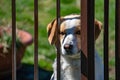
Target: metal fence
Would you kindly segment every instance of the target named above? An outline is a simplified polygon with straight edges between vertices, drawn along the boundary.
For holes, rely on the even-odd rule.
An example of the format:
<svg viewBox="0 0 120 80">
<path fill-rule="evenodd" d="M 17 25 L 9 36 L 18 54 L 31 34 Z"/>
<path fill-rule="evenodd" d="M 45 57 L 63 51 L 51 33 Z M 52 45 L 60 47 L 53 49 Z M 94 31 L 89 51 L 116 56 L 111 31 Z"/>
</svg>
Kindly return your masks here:
<svg viewBox="0 0 120 80">
<path fill-rule="evenodd" d="M 94 7 L 95 1 L 96 0 L 81 0 L 81 26 L 85 26 L 84 27 L 84 28 L 82 27 L 81 38 L 82 42 L 81 43 L 82 47 L 81 51 L 82 50 L 81 60 L 86 59 L 87 66 L 86 68 L 87 72 L 87 76 L 83 74 L 81 76 L 82 80 L 90 80 L 95 80 L 95 75 L 94 70 L 95 72 L 94 61 L 94 50 L 95 46 L 93 45 L 94 43 L 94 11 L 95 5 Z M 116 0 L 116 2 L 115 7 L 116 5 L 115 12 L 115 46 L 115 80 L 120 80 L 120 32 L 119 34 L 120 30 L 120 0 Z M 108 55 L 109 50 L 108 48 L 109 42 L 108 38 L 109 32 L 108 34 L 109 24 L 109 0 L 104 0 L 104 80 L 109 80 L 109 74 Z M 38 80 L 38 0 L 34 0 L 34 46 L 35 44 L 34 49 L 34 80 Z M 12 0 L 12 34 L 12 80 L 16 80 L 16 47 L 15 41 L 16 43 L 16 1 L 14 0 Z M 57 80 L 60 80 L 60 49 L 58 46 L 57 52 L 58 56 L 57 54 Z M 57 20 L 58 24 L 57 26 L 60 26 L 60 0 L 56 0 L 56 7 Z M 83 62 L 80 64 L 83 64 L 84 61 L 80 61 Z M 80 65 L 82 66 L 81 69 L 85 66 Z M 83 78 L 83 77 L 87 77 L 84 79 Z M 59 31 L 59 27 L 58 28 Z"/>
</svg>

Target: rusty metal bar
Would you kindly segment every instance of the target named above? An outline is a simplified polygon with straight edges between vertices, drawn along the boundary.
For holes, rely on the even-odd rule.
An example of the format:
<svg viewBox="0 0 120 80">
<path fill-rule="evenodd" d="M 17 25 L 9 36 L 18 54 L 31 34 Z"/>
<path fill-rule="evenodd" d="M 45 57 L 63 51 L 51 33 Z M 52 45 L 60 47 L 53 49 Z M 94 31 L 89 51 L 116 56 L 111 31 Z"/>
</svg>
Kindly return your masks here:
<svg viewBox="0 0 120 80">
<path fill-rule="evenodd" d="M 89 71 L 87 70 L 88 68 L 87 66 L 89 65 L 87 64 L 87 55 L 88 53 L 87 52 L 88 50 L 87 50 L 87 0 L 81 0 L 81 51 L 83 52 L 81 53 L 81 73 L 83 74 L 81 75 L 81 80 L 89 80 L 87 79 L 89 77 L 87 76 L 87 71 Z M 85 63 L 86 65 L 84 66 L 83 64 Z M 84 69 L 85 71 L 83 71 Z M 84 72 L 86 72 L 86 74 Z M 84 60 L 85 60 L 85 61 Z M 86 66 L 86 67 L 85 66 Z"/>
<path fill-rule="evenodd" d="M 34 80 L 38 80 L 38 0 L 34 0 Z"/>
<path fill-rule="evenodd" d="M 60 41 L 59 36 L 57 36 L 59 41 L 58 40 L 57 46 L 58 44 L 57 49 L 57 80 L 60 80 L 61 67 L 60 62 L 60 51 L 61 53 L 60 48 Z M 57 0 L 56 3 L 57 9 L 56 10 L 57 24 L 57 32 L 59 32 L 60 28 L 60 0 Z"/>
<path fill-rule="evenodd" d="M 16 80 L 16 0 L 12 0 L 12 80 Z"/>
<path fill-rule="evenodd" d="M 89 80 L 95 80 L 95 72 L 94 68 L 95 70 L 94 61 L 94 46 L 95 48 L 94 43 L 94 0 L 81 0 L 81 33 L 82 39 L 81 39 L 82 41 L 81 42 L 83 55 L 88 59 L 86 59 L 87 61 L 87 74 L 86 76 L 88 79 Z M 87 80 L 86 78 L 84 80 Z M 81 64 L 83 64 L 82 62 Z"/>
<path fill-rule="evenodd" d="M 116 11 L 115 15 L 116 13 L 115 18 L 115 67 L 116 79 L 114 80 L 120 80 L 120 0 L 116 0 L 116 9 L 115 13 Z"/>
<path fill-rule="evenodd" d="M 104 0 L 104 80 L 109 80 L 109 49 L 108 51 L 109 42 L 108 37 L 109 39 L 109 33 L 108 35 L 109 31 L 108 33 L 109 23 L 109 0 Z"/>
</svg>

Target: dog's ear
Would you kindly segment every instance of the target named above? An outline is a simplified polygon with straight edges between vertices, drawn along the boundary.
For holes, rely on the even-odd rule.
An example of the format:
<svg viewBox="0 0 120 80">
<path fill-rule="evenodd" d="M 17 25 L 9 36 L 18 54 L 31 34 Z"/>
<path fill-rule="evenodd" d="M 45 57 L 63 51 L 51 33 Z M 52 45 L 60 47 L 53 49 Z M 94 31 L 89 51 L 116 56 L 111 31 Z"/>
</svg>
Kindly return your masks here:
<svg viewBox="0 0 120 80">
<path fill-rule="evenodd" d="M 56 43 L 57 33 L 57 28 L 56 30 L 57 26 L 57 22 L 58 21 L 54 20 L 52 22 L 48 24 L 47 28 L 48 36 L 48 40 L 51 45 L 54 45 Z"/>
<path fill-rule="evenodd" d="M 102 23 L 100 21 L 96 20 L 95 21 L 95 41 L 97 39 L 101 31 L 102 27 Z"/>
</svg>

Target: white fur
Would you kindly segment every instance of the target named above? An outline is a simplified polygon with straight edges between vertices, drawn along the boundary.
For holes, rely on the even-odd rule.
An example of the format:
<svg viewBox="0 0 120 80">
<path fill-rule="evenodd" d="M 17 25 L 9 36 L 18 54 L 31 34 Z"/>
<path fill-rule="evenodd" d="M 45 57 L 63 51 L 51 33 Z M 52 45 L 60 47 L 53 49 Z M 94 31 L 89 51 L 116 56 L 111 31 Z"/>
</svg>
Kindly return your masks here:
<svg viewBox="0 0 120 80">
<path fill-rule="evenodd" d="M 59 80 L 82 80 L 80 79 L 81 73 L 81 68 L 80 70 L 81 66 L 80 58 L 75 58 L 77 59 L 74 58 L 72 59 L 68 57 L 62 56 L 61 57 L 61 79 Z M 96 51 L 95 56 L 95 80 L 104 80 L 104 76 L 103 65 L 102 61 Z M 57 80 L 56 76 L 57 72 L 56 62 L 57 64 L 56 59 L 53 65 L 54 73 L 54 80 Z"/>
</svg>

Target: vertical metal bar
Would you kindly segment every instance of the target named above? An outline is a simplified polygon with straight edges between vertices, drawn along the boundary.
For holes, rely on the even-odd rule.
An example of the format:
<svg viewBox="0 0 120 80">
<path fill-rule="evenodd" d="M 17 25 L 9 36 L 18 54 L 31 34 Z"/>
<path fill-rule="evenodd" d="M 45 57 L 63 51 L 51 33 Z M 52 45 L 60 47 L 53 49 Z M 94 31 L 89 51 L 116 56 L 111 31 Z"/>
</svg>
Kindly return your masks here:
<svg viewBox="0 0 120 80">
<path fill-rule="evenodd" d="M 109 43 L 108 39 L 109 35 L 108 33 L 109 19 L 109 0 L 104 0 L 104 80 L 108 80 L 109 78 L 109 61 L 108 63 L 109 59 L 108 61 L 109 57 L 109 54 L 108 49 Z"/>
<path fill-rule="evenodd" d="M 83 52 L 81 53 L 81 73 L 83 74 L 81 75 L 81 80 L 88 80 L 88 77 L 87 74 L 88 74 L 88 64 L 87 64 L 87 60 L 83 61 L 84 59 L 87 59 L 87 55 L 88 53 L 87 52 L 88 52 L 88 49 L 87 49 L 87 0 L 81 0 L 81 51 Z M 85 75 L 83 70 L 85 70 L 86 71 L 86 74 Z M 86 65 L 84 66 L 83 64 L 86 63 Z M 85 66 L 86 66 L 86 67 Z M 84 68 L 85 67 L 85 68 Z M 85 78 L 85 79 L 84 79 Z"/>
<path fill-rule="evenodd" d="M 94 59 L 94 46 L 95 48 L 94 43 L 94 0 L 81 0 L 81 28 L 82 26 L 81 30 L 82 28 L 81 32 L 82 30 L 81 34 L 82 38 L 82 43 L 81 41 L 82 45 L 82 50 L 83 54 L 87 57 L 87 74 L 88 80 L 95 80 L 95 72 L 94 68 L 95 70 Z"/>
<path fill-rule="evenodd" d="M 116 76 L 116 80 L 120 80 L 120 0 L 116 0 L 116 9 L 115 22 L 115 68 Z"/>
<path fill-rule="evenodd" d="M 12 0 L 12 80 L 16 80 L 16 0 Z"/>
<path fill-rule="evenodd" d="M 34 0 L 34 80 L 38 80 L 38 0 Z"/>
<path fill-rule="evenodd" d="M 58 44 L 57 49 L 57 80 L 60 80 L 61 67 L 59 66 L 61 66 L 60 63 L 60 41 L 59 40 L 58 43 L 57 46 Z M 60 27 L 60 0 L 57 0 L 56 4 L 57 8 L 56 12 L 57 14 L 56 18 L 57 16 L 57 30 L 59 33 Z M 59 38 L 57 39 L 60 40 L 59 37 L 60 36 L 56 36 Z"/>
<path fill-rule="evenodd" d="M 88 0 L 88 5 L 87 3 L 88 7 L 87 5 L 88 9 L 88 13 L 87 16 L 88 20 L 87 24 L 88 30 L 88 35 L 87 33 L 88 37 L 87 35 L 88 39 L 87 41 L 88 45 L 87 49 L 88 47 L 88 80 L 95 80 L 95 65 L 94 62 L 95 62 L 94 58 L 95 60 L 94 56 L 95 58 L 94 52 L 95 54 L 94 49 L 95 48 L 94 41 L 95 43 L 94 32 L 95 32 L 94 29 L 94 0 Z"/>
</svg>

